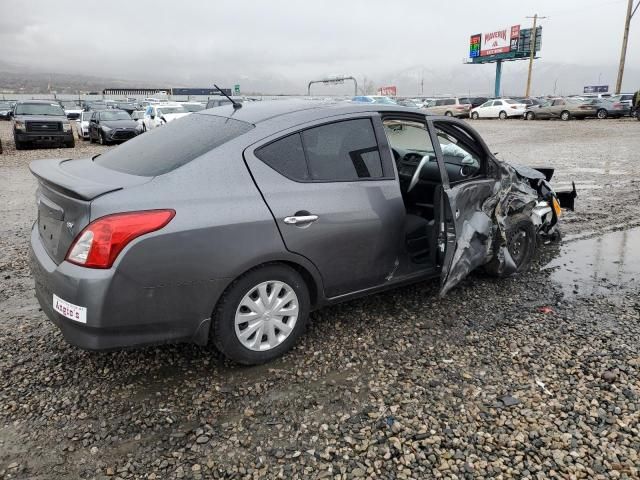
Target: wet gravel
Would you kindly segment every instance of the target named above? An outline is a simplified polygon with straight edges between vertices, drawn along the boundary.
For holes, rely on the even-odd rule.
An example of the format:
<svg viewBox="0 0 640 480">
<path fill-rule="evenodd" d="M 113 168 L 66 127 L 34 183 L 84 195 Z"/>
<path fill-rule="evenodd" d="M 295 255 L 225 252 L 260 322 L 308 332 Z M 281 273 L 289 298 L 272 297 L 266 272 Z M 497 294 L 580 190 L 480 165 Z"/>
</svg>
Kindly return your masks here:
<svg viewBox="0 0 640 480">
<path fill-rule="evenodd" d="M 608 287 L 606 296 L 577 292 L 571 295 L 551 281 L 551 271 L 543 267 L 561 253 L 561 245 L 544 245 L 529 272 L 501 281 L 475 272 L 444 299 L 437 298 L 437 284 L 427 282 L 315 312 L 308 333 L 291 353 L 269 365 L 247 368 L 227 364 L 210 348 L 182 345 L 93 354 L 69 346 L 37 307 L 26 262 L 29 229 L 34 217 L 34 182 L 27 171 L 29 159 L 88 156 L 105 148 L 78 141 L 75 149 L 14 151 L 7 122 L 0 125 L 4 154 L 0 155 L 0 201 L 3 205 L 0 238 L 0 478 L 56 479 L 97 478 L 335 478 L 533 478 L 638 478 L 640 474 L 640 322 L 639 279 Z M 640 122 L 610 120 L 573 122 L 473 121 L 498 156 L 527 164 L 556 165 L 558 182 L 576 181 L 580 195 L 576 211 L 563 219 L 566 244 L 640 224 L 640 194 L 637 183 Z"/>
</svg>

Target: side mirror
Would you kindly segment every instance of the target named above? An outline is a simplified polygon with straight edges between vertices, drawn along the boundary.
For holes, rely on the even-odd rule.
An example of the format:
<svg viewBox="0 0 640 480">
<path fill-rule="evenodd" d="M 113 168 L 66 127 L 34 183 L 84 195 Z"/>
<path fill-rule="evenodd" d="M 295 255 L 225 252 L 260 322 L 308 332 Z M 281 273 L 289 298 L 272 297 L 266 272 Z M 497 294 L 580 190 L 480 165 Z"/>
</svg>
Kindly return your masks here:
<svg viewBox="0 0 640 480">
<path fill-rule="evenodd" d="M 161 118 L 161 120 L 166 123 L 167 123 L 167 121 L 163 115 Z"/>
<path fill-rule="evenodd" d="M 151 114 L 150 117 L 151 119 L 155 119 L 155 115 Z"/>
</svg>

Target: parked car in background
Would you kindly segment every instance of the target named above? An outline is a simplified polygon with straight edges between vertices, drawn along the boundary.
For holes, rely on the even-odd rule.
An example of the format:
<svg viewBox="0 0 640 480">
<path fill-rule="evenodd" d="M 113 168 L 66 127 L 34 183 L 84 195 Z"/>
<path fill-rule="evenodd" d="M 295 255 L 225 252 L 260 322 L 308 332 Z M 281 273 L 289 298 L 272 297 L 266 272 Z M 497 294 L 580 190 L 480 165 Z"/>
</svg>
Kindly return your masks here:
<svg viewBox="0 0 640 480">
<path fill-rule="evenodd" d="M 143 127 L 144 121 L 145 110 L 134 110 L 130 115 L 133 121 L 134 120 L 138 124 L 140 132 L 141 131 L 143 131 Z"/>
<path fill-rule="evenodd" d="M 512 166 L 497 159 L 476 131 L 457 119 L 431 116 L 395 105 L 311 102 L 279 100 L 235 109 L 229 106 L 188 116 L 92 158 L 38 160 L 29 165 L 39 184 L 37 191 L 38 217 L 32 228 L 30 258 L 36 296 L 44 312 L 58 326 L 68 343 L 94 350 L 183 341 L 200 344 L 213 343 L 225 356 L 242 364 L 261 364 L 284 354 L 301 337 L 313 309 L 414 282 L 439 278 L 442 296 L 479 266 L 502 277 L 524 270 L 535 252 L 537 235 L 554 231 L 560 212 L 559 198 L 538 170 Z"/>
<path fill-rule="evenodd" d="M 185 108 L 188 112 L 192 112 L 191 113 L 200 111 L 205 109 L 205 105 L 199 102 L 180 102 L 180 105 Z"/>
<path fill-rule="evenodd" d="M 425 109 L 428 112 L 435 115 L 442 115 L 451 116 L 459 118 L 467 118 L 471 109 L 471 103 L 461 103 L 459 98 L 455 97 L 453 98 L 445 98 L 437 99 L 429 103 Z M 468 99 L 464 100 L 468 102 Z"/>
<path fill-rule="evenodd" d="M 352 102 L 357 103 L 383 104 L 391 105 L 395 105 L 398 103 L 389 97 L 377 95 L 364 95 L 362 96 L 356 96 L 351 99 Z"/>
<path fill-rule="evenodd" d="M 16 149 L 20 150 L 35 144 L 50 144 L 63 145 L 67 147 L 75 147 L 75 140 L 71 124 L 67 118 L 65 112 L 58 102 L 40 100 L 18 101 L 13 109 L 13 133 Z"/>
<path fill-rule="evenodd" d="M 608 99 L 615 102 L 619 102 L 626 106 L 631 110 L 632 106 L 633 93 L 623 93 L 622 94 L 614 95 Z"/>
<path fill-rule="evenodd" d="M 488 118 L 494 118 L 505 119 L 513 117 L 522 117 L 526 110 L 527 106 L 524 104 L 511 99 L 497 99 L 487 101 L 480 106 L 472 109 L 470 115 L 471 119 Z"/>
<path fill-rule="evenodd" d="M 140 132 L 138 124 L 131 117 L 128 113 L 122 110 L 112 109 L 108 109 L 95 112 L 93 112 L 89 125 L 89 138 L 91 142 L 97 141 L 99 143 L 104 145 L 116 142 L 123 142 L 134 137 Z"/>
<path fill-rule="evenodd" d="M 459 97 L 459 102 L 463 104 L 467 104 L 467 103 L 471 105 L 471 109 L 479 106 L 485 103 L 489 100 L 491 100 L 487 97 L 461 97 L 460 99 Z"/>
<path fill-rule="evenodd" d="M 608 97 L 610 98 L 595 99 L 587 101 L 586 103 L 592 105 L 596 108 L 596 117 L 600 119 L 613 118 L 618 118 L 630 115 L 630 106 L 625 104 L 621 101 L 613 100 L 614 97 Z"/>
<path fill-rule="evenodd" d="M 0 101 L 0 119 L 6 120 L 10 120 L 11 118 L 12 106 L 9 102 L 6 102 Z"/>
<path fill-rule="evenodd" d="M 190 114 L 184 107 L 179 104 L 163 103 L 161 104 L 156 104 L 150 105 L 146 108 L 143 121 L 143 131 L 151 130 L 159 126 L 163 125 L 172 121 Z"/>
<path fill-rule="evenodd" d="M 79 118 L 80 114 L 83 110 L 81 106 L 75 101 L 67 100 L 61 100 L 59 103 L 63 108 L 68 119 L 75 120 Z"/>
<path fill-rule="evenodd" d="M 412 108 L 420 108 L 418 104 L 413 101 L 409 99 L 397 99 L 395 100 L 398 105 L 407 107 Z"/>
<path fill-rule="evenodd" d="M 591 105 L 580 99 L 564 98 L 554 98 L 540 105 L 528 106 L 525 115 L 525 119 L 529 120 L 542 119 L 559 119 L 566 121 L 573 119 L 583 119 L 589 117 L 595 117 L 597 109 L 594 105 Z"/>
<path fill-rule="evenodd" d="M 113 109 L 114 108 L 125 111 L 129 114 L 130 114 L 135 111 L 138 107 L 136 103 L 132 102 L 118 102 L 113 105 Z"/>
<path fill-rule="evenodd" d="M 89 139 L 89 126 L 90 120 L 94 112 L 90 111 L 82 111 L 80 118 L 76 122 L 76 130 L 79 138 L 83 140 Z"/>
<path fill-rule="evenodd" d="M 512 100 L 514 100 L 519 103 L 523 104 L 527 106 L 539 105 L 543 103 L 544 102 L 536 98 L 530 98 L 532 97 L 527 98 L 521 97 L 512 97 Z"/>
<path fill-rule="evenodd" d="M 93 101 L 91 102 L 85 102 L 84 109 L 86 111 L 94 111 L 105 110 L 109 108 L 110 108 L 107 104 L 103 102 Z"/>
</svg>

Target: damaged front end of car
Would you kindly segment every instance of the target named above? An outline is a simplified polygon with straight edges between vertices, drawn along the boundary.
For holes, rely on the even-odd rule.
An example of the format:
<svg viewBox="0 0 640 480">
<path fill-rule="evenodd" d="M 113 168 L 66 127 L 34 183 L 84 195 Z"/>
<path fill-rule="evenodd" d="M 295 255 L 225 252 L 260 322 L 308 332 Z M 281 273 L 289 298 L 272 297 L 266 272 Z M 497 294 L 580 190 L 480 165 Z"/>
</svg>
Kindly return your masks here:
<svg viewBox="0 0 640 480">
<path fill-rule="evenodd" d="M 573 210 L 577 195 L 574 183 L 569 191 L 554 191 L 549 182 L 554 172 L 552 168 L 534 168 L 498 162 L 499 172 L 497 179 L 492 179 L 493 185 L 481 182 L 474 186 L 467 185 L 463 191 L 457 192 L 455 187 L 447 192 L 450 210 L 455 213 L 447 228 L 455 230 L 449 236 L 453 241 L 449 242 L 442 272 L 440 295 L 444 295 L 475 269 L 482 266 L 491 273 L 498 276 L 509 276 L 525 266 L 527 257 L 521 258 L 515 246 L 514 237 L 519 242 L 526 242 L 527 248 L 535 249 L 538 237 L 544 237 L 544 241 L 559 239 L 558 221 L 562 208 Z M 492 186 L 492 193 L 487 197 L 486 190 Z M 513 228 L 521 229 L 514 235 Z M 514 223 L 513 218 L 520 221 Z"/>
</svg>

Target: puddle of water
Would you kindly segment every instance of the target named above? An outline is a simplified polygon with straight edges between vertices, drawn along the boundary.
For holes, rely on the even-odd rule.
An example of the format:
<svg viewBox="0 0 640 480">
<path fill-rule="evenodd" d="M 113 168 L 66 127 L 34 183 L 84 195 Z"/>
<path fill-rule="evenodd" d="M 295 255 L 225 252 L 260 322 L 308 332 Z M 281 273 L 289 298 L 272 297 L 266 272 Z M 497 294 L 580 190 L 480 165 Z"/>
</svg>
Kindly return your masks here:
<svg viewBox="0 0 640 480">
<path fill-rule="evenodd" d="M 593 294 L 609 294 L 617 290 L 622 290 L 640 285 L 640 226 L 626 230 L 606 233 L 598 237 L 578 240 L 564 244 L 561 248 L 560 255 L 546 265 L 544 269 L 553 269 L 551 276 L 552 281 L 561 286 L 566 297 L 581 296 Z"/>
</svg>

